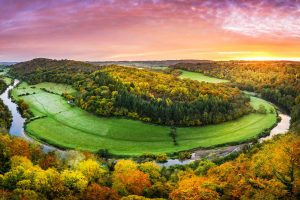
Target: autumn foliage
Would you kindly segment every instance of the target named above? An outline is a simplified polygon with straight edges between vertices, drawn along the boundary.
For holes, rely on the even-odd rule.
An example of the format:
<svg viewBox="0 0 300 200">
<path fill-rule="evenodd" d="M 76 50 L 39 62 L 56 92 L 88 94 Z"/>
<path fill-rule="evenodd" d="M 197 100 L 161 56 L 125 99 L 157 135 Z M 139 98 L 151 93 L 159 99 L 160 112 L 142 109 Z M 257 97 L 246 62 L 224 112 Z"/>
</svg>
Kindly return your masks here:
<svg viewBox="0 0 300 200">
<path fill-rule="evenodd" d="M 177 78 L 172 75 L 129 67 L 125 67 L 114 65 L 102 67 L 82 62 L 63 60 L 34 59 L 34 60 L 16 64 L 12 68 L 11 73 L 23 80 L 33 84 L 47 81 L 52 82 L 69 84 L 78 90 L 78 95 L 63 94 L 64 97 L 83 109 L 100 116 L 124 116 L 135 119 L 159 124 L 193 126 L 209 124 L 215 124 L 231 120 L 236 119 L 252 111 L 252 109 L 249 103 L 250 99 L 246 96 L 238 89 L 225 84 L 215 84 Z"/>
<path fill-rule="evenodd" d="M 145 189 L 150 187 L 151 183 L 149 179 L 149 176 L 138 169 L 138 165 L 132 161 L 128 160 L 119 160 L 115 166 L 115 170 L 113 174 L 113 188 L 120 192 L 121 194 L 125 196 L 130 194 L 137 195 L 142 195 Z"/>
<path fill-rule="evenodd" d="M 115 190 L 108 187 L 99 185 L 99 184 L 94 183 L 89 186 L 88 186 L 84 197 L 85 199 L 94 200 L 116 200 L 121 198 Z"/>
<path fill-rule="evenodd" d="M 46 154 L 42 152 L 36 154 L 37 150 L 35 145 L 27 144 L 23 141 L 24 153 L 21 149 L 13 151 L 14 143 L 23 144 L 18 139 L 4 134 L 0 135 L 1 152 L 0 157 L 1 166 L 0 179 L 1 196 L 5 199 L 93 199 L 102 200 L 106 199 L 113 200 L 122 199 L 136 200 L 159 199 L 159 198 L 176 200 L 187 199 L 203 200 L 218 199 L 295 199 L 300 193 L 300 137 L 295 133 L 289 133 L 253 147 L 249 152 L 242 154 L 237 158 L 219 165 L 208 160 L 197 161 L 185 166 L 174 166 L 169 168 L 161 167 L 152 162 L 138 163 L 131 160 L 118 160 L 109 170 L 106 166 L 110 165 L 110 162 L 101 161 L 92 155 L 75 151 L 67 152 L 64 157 L 60 157 L 55 153 Z M 43 168 L 39 164 L 43 162 Z"/>
<path fill-rule="evenodd" d="M 10 112 L 7 107 L 3 102 L 1 98 L 0 100 L 0 129 L 7 129 L 10 125 L 12 121 L 12 117 Z M 1 79 L 0 80 L 0 91 L 2 94 L 7 87 L 6 83 Z"/>
<path fill-rule="evenodd" d="M 286 61 L 224 61 L 216 62 L 213 61 L 209 62 L 200 62 L 195 64 L 189 63 L 180 63 L 171 67 L 174 69 L 182 69 L 190 71 L 199 72 L 203 73 L 207 75 L 224 79 L 227 79 L 231 81 L 232 85 L 236 86 L 243 90 L 252 91 L 260 93 L 262 97 L 278 105 L 286 111 L 291 113 L 293 128 L 300 130 L 300 62 Z"/>
</svg>

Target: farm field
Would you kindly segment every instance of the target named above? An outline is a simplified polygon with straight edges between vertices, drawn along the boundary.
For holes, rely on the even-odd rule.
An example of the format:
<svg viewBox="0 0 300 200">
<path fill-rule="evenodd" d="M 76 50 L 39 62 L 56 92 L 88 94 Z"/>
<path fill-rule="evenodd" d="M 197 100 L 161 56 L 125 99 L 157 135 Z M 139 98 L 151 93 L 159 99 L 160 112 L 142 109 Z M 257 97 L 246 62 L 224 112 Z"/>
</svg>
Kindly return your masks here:
<svg viewBox="0 0 300 200">
<path fill-rule="evenodd" d="M 229 82 L 228 80 L 220 79 L 212 77 L 207 76 L 201 73 L 193 72 L 183 70 L 179 70 L 183 73 L 180 76 L 180 78 L 186 78 L 199 81 L 201 82 L 202 81 L 212 83 L 224 83 Z"/>
<path fill-rule="evenodd" d="M 171 129 L 166 126 L 161 126 L 143 123 L 144 122 L 121 118 L 107 118 L 95 116 L 75 106 L 69 105 L 65 99 L 59 95 L 64 92 L 75 93 L 76 91 L 70 86 L 52 83 L 43 83 L 31 86 L 23 82 L 11 92 L 14 99 L 22 98 L 28 103 L 31 111 L 37 116 L 45 116 L 42 118 L 34 120 L 26 125 L 27 134 L 36 139 L 60 147 L 96 151 L 100 149 L 108 149 L 111 153 L 119 155 L 139 155 L 143 153 L 170 153 L 200 147 L 210 147 L 227 143 L 236 142 L 241 142 L 255 137 L 265 129 L 270 128 L 276 121 L 276 114 L 267 113 L 266 115 L 253 113 L 236 120 L 220 124 L 201 127 L 191 127 L 177 128 L 177 141 L 179 145 L 175 146 L 169 134 Z M 251 104 L 257 108 L 259 104 L 264 104 L 268 111 L 272 105 L 265 101 L 255 97 L 251 97 Z M 22 97 L 18 95 L 28 94 Z M 44 87 L 47 91 L 41 90 Z M 46 91 L 54 92 L 55 94 Z"/>
</svg>

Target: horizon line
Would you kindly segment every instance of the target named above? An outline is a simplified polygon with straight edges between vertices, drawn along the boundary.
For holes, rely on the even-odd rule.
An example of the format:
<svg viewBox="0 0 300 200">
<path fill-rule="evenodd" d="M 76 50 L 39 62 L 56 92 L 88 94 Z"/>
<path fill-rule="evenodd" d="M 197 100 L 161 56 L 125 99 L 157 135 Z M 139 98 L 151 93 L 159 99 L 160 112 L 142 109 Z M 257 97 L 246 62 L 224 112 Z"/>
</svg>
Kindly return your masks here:
<svg viewBox="0 0 300 200">
<path fill-rule="evenodd" d="M 300 62 L 300 58 L 268 58 L 262 58 L 264 59 L 258 58 L 254 58 L 234 59 L 228 59 L 230 60 L 223 59 L 225 60 L 213 59 L 161 59 L 137 60 L 81 60 L 64 58 L 62 59 L 54 58 L 36 57 L 38 58 L 27 59 L 29 60 L 15 61 L 0 61 L 0 63 L 19 63 L 29 61 L 40 58 L 55 60 L 71 60 L 85 62 L 154 62 L 173 61 L 204 61 L 221 62 L 240 61 L 251 61 L 256 62 L 271 61 L 284 62 L 282 61 L 289 62 Z"/>
</svg>

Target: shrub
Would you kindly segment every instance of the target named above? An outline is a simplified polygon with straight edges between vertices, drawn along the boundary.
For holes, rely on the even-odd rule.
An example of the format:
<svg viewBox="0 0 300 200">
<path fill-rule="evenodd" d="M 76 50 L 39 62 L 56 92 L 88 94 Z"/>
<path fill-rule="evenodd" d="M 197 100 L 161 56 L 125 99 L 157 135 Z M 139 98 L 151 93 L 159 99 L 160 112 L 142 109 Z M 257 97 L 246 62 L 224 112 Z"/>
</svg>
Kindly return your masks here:
<svg viewBox="0 0 300 200">
<path fill-rule="evenodd" d="M 168 162 L 167 161 L 168 158 L 166 154 L 162 153 L 163 154 L 158 154 L 156 157 L 156 161 L 160 163 Z"/>
<path fill-rule="evenodd" d="M 186 151 L 182 152 L 180 152 L 178 156 L 180 160 L 190 159 L 192 156 L 192 154 L 190 152 Z"/>
<path fill-rule="evenodd" d="M 111 157 L 111 154 L 108 149 L 99 149 L 96 153 L 97 156 L 103 158 L 107 158 Z"/>
<path fill-rule="evenodd" d="M 262 114 L 266 114 L 267 112 L 267 111 L 264 105 L 259 105 L 259 107 L 257 111 L 258 113 Z"/>
</svg>

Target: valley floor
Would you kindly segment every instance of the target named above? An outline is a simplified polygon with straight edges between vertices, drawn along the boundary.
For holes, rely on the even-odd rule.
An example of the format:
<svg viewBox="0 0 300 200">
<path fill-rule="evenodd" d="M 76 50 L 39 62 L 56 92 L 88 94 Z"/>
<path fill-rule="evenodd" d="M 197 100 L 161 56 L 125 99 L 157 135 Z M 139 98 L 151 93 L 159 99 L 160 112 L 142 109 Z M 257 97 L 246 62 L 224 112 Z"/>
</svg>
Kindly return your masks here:
<svg viewBox="0 0 300 200">
<path fill-rule="evenodd" d="M 12 91 L 12 95 L 14 99 L 24 99 L 29 105 L 30 109 L 36 117 L 43 116 L 26 124 L 26 130 L 27 134 L 36 139 L 59 147 L 95 151 L 102 149 L 107 149 L 112 153 L 118 155 L 139 155 L 143 153 L 169 153 L 201 147 L 211 147 L 228 143 L 236 143 L 245 141 L 256 137 L 263 131 L 272 127 L 276 122 L 276 113 L 261 114 L 253 113 L 236 120 L 216 125 L 212 125 L 201 127 L 187 127 L 177 128 L 177 141 L 178 145 L 174 145 L 172 139 L 169 135 L 170 131 L 170 127 L 143 123 L 144 122 L 121 118 L 107 118 L 95 116 L 75 106 L 69 105 L 65 99 L 60 94 L 64 92 L 72 93 L 76 91 L 69 86 L 60 84 L 50 83 L 43 83 L 33 86 L 23 83 Z M 263 100 L 255 97 L 251 97 L 251 105 L 256 108 L 262 103 L 268 110 L 274 106 Z"/>
<path fill-rule="evenodd" d="M 200 82 L 202 81 L 210 83 L 224 83 L 229 82 L 228 80 L 216 78 L 204 75 L 205 74 L 194 72 L 189 71 L 181 70 L 180 69 L 181 73 L 180 77 L 183 78 L 188 78 L 194 80 L 200 81 Z"/>
</svg>

